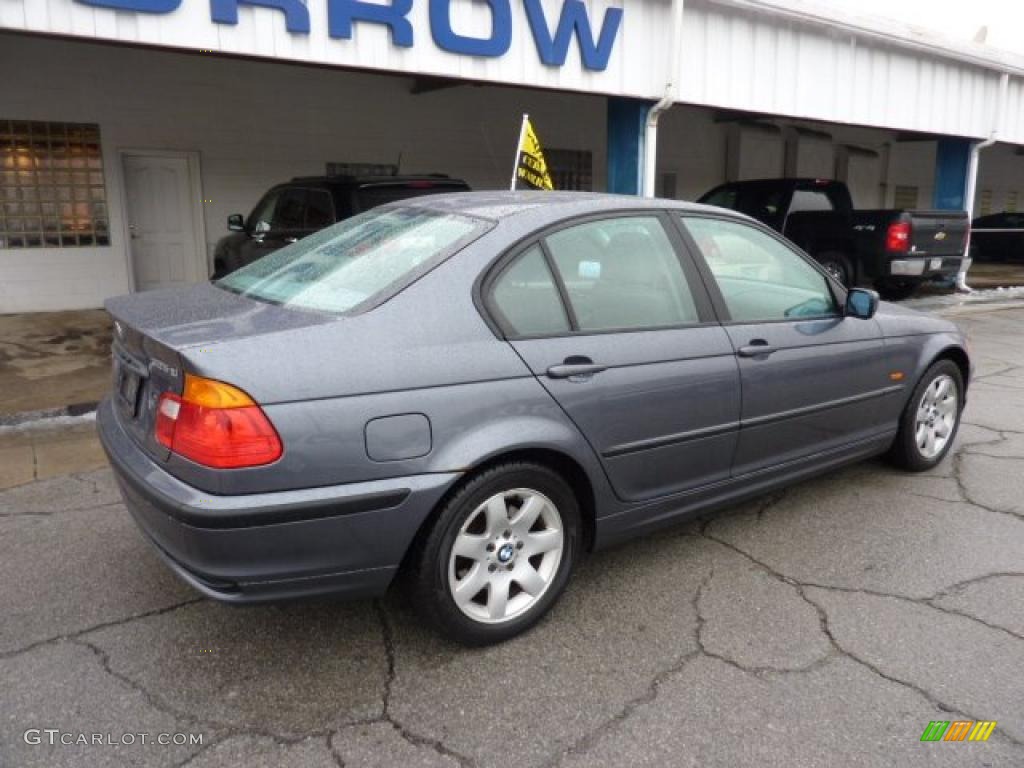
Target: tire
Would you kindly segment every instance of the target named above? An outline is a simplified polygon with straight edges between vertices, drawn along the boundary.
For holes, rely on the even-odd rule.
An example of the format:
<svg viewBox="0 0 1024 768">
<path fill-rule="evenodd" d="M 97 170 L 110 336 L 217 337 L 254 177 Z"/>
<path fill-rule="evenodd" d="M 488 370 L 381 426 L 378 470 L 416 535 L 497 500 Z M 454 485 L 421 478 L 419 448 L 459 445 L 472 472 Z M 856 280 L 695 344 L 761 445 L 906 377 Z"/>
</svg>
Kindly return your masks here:
<svg viewBox="0 0 1024 768">
<path fill-rule="evenodd" d="M 958 430 L 964 399 L 962 374 L 958 366 L 950 360 L 942 359 L 932 364 L 918 382 L 901 417 L 897 434 L 889 453 L 890 460 L 897 466 L 911 472 L 927 471 L 940 463 L 948 453 L 955 439 Z"/>
<path fill-rule="evenodd" d="M 876 289 L 879 293 L 881 298 L 887 301 L 897 301 L 904 300 L 912 296 L 916 291 L 919 283 L 910 281 L 891 281 L 889 282 L 881 282 L 876 284 Z"/>
<path fill-rule="evenodd" d="M 531 628 L 556 602 L 568 582 L 578 556 L 581 542 L 579 508 L 571 488 L 558 474 L 543 466 L 525 461 L 498 465 L 471 477 L 441 508 L 436 520 L 414 555 L 410 586 L 414 603 L 423 618 L 448 638 L 470 647 L 503 642 Z M 535 522 L 519 519 L 527 507 Z"/>
<path fill-rule="evenodd" d="M 853 279 L 853 271 L 849 261 L 846 256 L 838 252 L 831 251 L 820 254 L 815 257 L 819 264 L 845 287 L 850 286 Z"/>
</svg>

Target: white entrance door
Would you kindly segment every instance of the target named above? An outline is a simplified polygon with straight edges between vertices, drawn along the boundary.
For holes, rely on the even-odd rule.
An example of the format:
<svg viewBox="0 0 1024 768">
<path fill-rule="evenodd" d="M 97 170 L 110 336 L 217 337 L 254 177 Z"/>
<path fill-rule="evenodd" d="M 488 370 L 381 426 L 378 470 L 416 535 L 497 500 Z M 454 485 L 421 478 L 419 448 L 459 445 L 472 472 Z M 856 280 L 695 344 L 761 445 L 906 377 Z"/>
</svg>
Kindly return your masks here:
<svg viewBox="0 0 1024 768">
<path fill-rule="evenodd" d="M 188 156 L 133 154 L 124 155 L 124 170 L 127 220 L 135 287 L 139 291 L 183 285 L 200 281 L 207 277 L 202 266 L 205 260 L 197 238 L 197 200 L 193 200 L 192 170 Z"/>
</svg>

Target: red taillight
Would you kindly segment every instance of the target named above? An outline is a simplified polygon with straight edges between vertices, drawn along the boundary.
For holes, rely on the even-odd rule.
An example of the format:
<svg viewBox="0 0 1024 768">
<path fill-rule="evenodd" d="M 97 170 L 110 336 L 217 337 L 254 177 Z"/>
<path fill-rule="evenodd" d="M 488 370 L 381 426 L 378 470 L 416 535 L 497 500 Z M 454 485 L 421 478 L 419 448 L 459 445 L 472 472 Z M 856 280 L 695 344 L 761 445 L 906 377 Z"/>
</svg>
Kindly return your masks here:
<svg viewBox="0 0 1024 768">
<path fill-rule="evenodd" d="M 910 222 L 904 221 L 893 222 L 888 228 L 886 239 L 886 250 L 893 252 L 898 252 L 903 253 L 909 250 L 911 234 L 911 226 Z"/>
<path fill-rule="evenodd" d="M 186 374 L 183 396 L 165 392 L 159 400 L 155 428 L 155 440 L 175 453 L 202 465 L 218 468 L 239 468 L 263 465 L 276 461 L 284 451 L 279 436 L 261 408 L 242 391 L 225 383 Z"/>
<path fill-rule="evenodd" d="M 180 397 L 171 393 L 163 393 L 158 403 L 155 430 L 157 442 L 172 450 L 176 424 L 179 415 L 182 402 Z"/>
</svg>

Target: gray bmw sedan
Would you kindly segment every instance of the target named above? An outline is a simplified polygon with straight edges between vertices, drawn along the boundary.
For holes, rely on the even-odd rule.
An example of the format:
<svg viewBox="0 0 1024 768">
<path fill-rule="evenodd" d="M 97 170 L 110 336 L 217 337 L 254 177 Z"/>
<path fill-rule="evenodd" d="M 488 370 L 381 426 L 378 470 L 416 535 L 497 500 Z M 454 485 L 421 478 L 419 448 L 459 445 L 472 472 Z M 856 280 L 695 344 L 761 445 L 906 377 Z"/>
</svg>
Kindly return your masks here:
<svg viewBox="0 0 1024 768">
<path fill-rule="evenodd" d="M 167 565 L 199 592 L 221 601 L 240 603 L 322 594 L 379 596 L 401 571 L 424 617 L 458 642 L 480 644 L 504 640 L 532 626 L 556 602 L 581 554 L 878 453 L 911 472 L 929 469 L 943 459 L 955 438 L 971 369 L 965 337 L 953 324 L 880 302 L 871 291 L 843 288 L 789 242 L 742 214 L 678 202 L 575 193 L 466 193 L 403 201 L 357 216 L 275 252 L 213 284 L 118 297 L 106 304 L 115 321 L 113 393 L 100 407 L 98 429 L 129 509 Z"/>
</svg>

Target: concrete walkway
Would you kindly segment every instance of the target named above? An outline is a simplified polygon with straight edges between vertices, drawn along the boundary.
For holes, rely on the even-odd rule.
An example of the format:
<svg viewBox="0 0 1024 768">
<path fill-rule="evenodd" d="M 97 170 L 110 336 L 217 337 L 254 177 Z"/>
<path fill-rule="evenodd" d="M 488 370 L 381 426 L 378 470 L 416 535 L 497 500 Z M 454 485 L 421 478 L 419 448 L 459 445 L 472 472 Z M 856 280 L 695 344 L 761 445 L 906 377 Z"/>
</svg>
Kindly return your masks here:
<svg viewBox="0 0 1024 768">
<path fill-rule="evenodd" d="M 0 427 L 0 490 L 61 475 L 75 474 L 105 467 L 108 463 L 96 435 L 94 420 L 90 418 L 67 418 L 49 420 L 44 424 L 16 427 Z"/>
<path fill-rule="evenodd" d="M 79 405 L 84 410 L 99 401 L 110 388 L 110 363 L 111 319 L 103 309 L 64 312 L 0 315 L 0 425 L 32 415 L 66 411 Z"/>
</svg>

